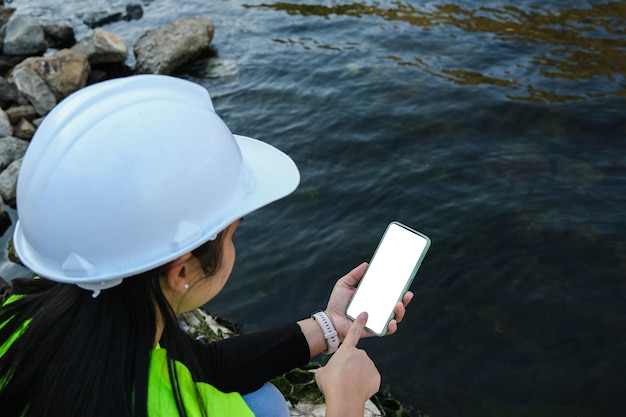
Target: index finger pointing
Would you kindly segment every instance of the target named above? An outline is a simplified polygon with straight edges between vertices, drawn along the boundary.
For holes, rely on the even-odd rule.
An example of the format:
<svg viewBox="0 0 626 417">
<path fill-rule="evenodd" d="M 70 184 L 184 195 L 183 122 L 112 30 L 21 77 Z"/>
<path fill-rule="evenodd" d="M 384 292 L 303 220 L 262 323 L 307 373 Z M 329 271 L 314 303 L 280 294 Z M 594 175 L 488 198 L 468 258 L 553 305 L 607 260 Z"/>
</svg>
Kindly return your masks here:
<svg viewBox="0 0 626 417">
<path fill-rule="evenodd" d="M 367 322 L 368 316 L 368 312 L 362 312 L 356 319 L 350 328 L 345 338 L 344 339 L 343 344 L 347 344 L 352 346 L 356 346 L 361 337 L 362 332 Z"/>
</svg>

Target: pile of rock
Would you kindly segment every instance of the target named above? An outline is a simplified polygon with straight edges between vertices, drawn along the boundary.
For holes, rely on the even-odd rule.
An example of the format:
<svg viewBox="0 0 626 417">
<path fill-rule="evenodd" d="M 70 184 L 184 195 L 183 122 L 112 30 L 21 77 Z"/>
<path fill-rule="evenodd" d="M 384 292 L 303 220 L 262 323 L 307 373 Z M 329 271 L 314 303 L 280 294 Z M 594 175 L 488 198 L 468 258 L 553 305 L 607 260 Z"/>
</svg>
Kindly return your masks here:
<svg viewBox="0 0 626 417">
<path fill-rule="evenodd" d="M 123 75 L 138 73 L 172 74 L 180 67 L 194 60 L 212 53 L 211 43 L 214 31 L 213 21 L 204 17 L 193 17 L 181 19 L 164 26 L 147 31 L 137 41 L 132 49 L 136 63 L 133 69 L 125 65 L 128 59 L 129 47 L 121 37 L 100 28 L 95 28 L 92 33 L 77 42 L 72 27 L 65 23 L 42 25 L 34 16 L 18 14 L 14 8 L 5 7 L 0 0 L 0 42 L 2 49 L 0 56 L 0 170 L 0 214 L 4 213 L 4 203 L 12 204 L 15 199 L 15 185 L 22 158 L 30 140 L 46 114 L 60 101 L 73 92 L 89 84 Z M 140 18 L 143 12 L 135 7 L 128 14 L 134 19 Z M 109 22 L 106 16 L 98 20 L 89 21 L 94 25 L 100 22 Z"/>
</svg>

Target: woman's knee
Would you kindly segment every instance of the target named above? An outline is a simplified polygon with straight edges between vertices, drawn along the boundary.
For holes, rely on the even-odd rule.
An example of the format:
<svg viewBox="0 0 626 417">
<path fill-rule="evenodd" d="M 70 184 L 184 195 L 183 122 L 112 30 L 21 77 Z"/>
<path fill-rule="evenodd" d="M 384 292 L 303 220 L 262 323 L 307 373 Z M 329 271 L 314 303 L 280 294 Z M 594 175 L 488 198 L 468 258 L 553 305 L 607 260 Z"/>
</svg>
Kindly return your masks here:
<svg viewBox="0 0 626 417">
<path fill-rule="evenodd" d="M 271 383 L 267 382 L 258 390 L 242 396 L 243 398 L 256 417 L 289 417 L 290 414 L 288 405 L 285 399 L 278 389 Z"/>
</svg>

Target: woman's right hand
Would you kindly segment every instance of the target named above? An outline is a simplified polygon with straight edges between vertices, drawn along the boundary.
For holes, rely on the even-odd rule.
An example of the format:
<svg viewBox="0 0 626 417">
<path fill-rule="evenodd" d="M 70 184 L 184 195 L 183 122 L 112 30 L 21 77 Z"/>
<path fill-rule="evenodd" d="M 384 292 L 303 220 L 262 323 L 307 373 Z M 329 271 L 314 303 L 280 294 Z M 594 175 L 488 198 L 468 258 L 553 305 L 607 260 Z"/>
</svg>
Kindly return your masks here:
<svg viewBox="0 0 626 417">
<path fill-rule="evenodd" d="M 361 313 L 352 325 L 342 344 L 326 365 L 316 371 L 316 381 L 320 389 L 324 394 L 326 402 L 326 417 L 363 417 L 365 402 L 380 389 L 381 377 L 376 367 L 365 351 L 356 347 L 367 321 L 367 313 Z"/>
</svg>

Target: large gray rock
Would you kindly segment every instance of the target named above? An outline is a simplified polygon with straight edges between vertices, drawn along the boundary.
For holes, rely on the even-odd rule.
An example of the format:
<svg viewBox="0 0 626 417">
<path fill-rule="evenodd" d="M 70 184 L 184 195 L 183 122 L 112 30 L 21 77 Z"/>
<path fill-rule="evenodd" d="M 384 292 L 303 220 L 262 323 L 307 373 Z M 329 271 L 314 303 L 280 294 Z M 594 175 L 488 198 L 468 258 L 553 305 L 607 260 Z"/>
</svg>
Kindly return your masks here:
<svg viewBox="0 0 626 417">
<path fill-rule="evenodd" d="M 45 82 L 34 69 L 28 66 L 17 66 L 12 73 L 12 78 L 19 92 L 25 96 L 35 109 L 39 115 L 45 115 L 55 106 L 57 102 L 54 94 Z"/>
<path fill-rule="evenodd" d="M 25 153 L 29 143 L 26 141 L 10 136 L 0 138 L 0 171 L 5 169 L 7 167 L 14 161 L 23 157 Z"/>
<path fill-rule="evenodd" d="M 72 50 L 82 53 L 86 56 L 91 64 L 110 63 L 120 63 L 126 60 L 128 53 L 128 49 L 124 40 L 120 37 L 114 34 L 101 29 L 95 29 L 90 36 L 83 39 L 78 43 L 72 47 Z"/>
<path fill-rule="evenodd" d="M 3 53 L 7 55 L 39 55 L 46 51 L 48 47 L 45 37 L 43 28 L 37 19 L 29 15 L 12 15 L 6 25 L 6 32 L 4 40 Z"/>
<path fill-rule="evenodd" d="M 214 29 L 213 22 L 208 18 L 197 16 L 196 17 L 184 18 L 162 27 L 147 31 L 136 42 L 133 49 L 136 59 L 135 73 L 171 74 L 183 65 L 206 54 L 210 51 L 210 43 L 213 37 Z"/>
<path fill-rule="evenodd" d="M 24 67 L 32 69 L 47 86 L 54 95 L 57 103 L 70 94 L 85 86 L 91 69 L 88 59 L 84 54 L 70 49 L 63 49 L 49 56 L 43 57 L 32 57 L 25 60 L 16 66 L 14 72 Z"/>
<path fill-rule="evenodd" d="M 5 169 L 0 173 L 0 196 L 4 202 L 9 203 L 16 201 L 16 190 L 18 174 L 20 169 L 23 157 L 14 161 Z"/>
</svg>

